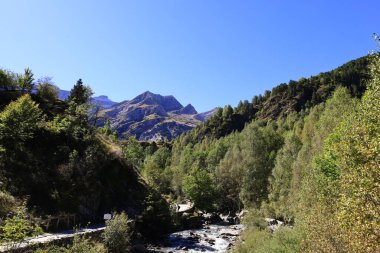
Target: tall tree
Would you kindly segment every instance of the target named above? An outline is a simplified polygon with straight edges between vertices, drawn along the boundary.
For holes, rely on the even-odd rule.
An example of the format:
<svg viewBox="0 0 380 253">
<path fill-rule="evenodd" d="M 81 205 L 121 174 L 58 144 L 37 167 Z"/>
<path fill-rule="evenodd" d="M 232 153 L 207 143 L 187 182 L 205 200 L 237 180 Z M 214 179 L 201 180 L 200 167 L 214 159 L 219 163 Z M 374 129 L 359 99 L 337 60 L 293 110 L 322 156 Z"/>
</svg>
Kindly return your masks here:
<svg viewBox="0 0 380 253">
<path fill-rule="evenodd" d="M 38 80 L 37 92 L 37 96 L 42 99 L 51 102 L 57 100 L 59 95 L 59 88 L 56 86 L 55 86 L 50 77 L 46 77 Z"/>
<path fill-rule="evenodd" d="M 77 104 L 86 104 L 90 102 L 91 97 L 93 94 L 93 93 L 90 87 L 86 85 L 83 84 L 82 79 L 79 79 L 72 89 L 71 89 L 69 97 L 68 96 L 68 101 L 71 101 L 76 103 Z"/>
<path fill-rule="evenodd" d="M 362 252 L 366 253 L 375 252 L 379 252 L 380 248 L 380 175 L 380 157 L 379 155 L 380 145 L 380 59 L 378 53 L 373 56 L 373 64 L 371 67 L 371 80 L 368 86 L 368 89 L 357 109 L 347 117 L 343 125 L 334 132 L 329 138 L 323 155 L 318 164 L 329 190 L 333 187 L 336 189 L 337 202 L 337 206 L 334 218 L 339 222 L 340 233 L 345 241 L 348 245 L 348 252 Z"/>
<path fill-rule="evenodd" d="M 30 93 L 34 87 L 34 75 L 30 69 L 28 68 L 26 68 L 23 75 L 18 75 L 18 83 L 19 87 L 23 93 L 26 92 Z"/>
</svg>

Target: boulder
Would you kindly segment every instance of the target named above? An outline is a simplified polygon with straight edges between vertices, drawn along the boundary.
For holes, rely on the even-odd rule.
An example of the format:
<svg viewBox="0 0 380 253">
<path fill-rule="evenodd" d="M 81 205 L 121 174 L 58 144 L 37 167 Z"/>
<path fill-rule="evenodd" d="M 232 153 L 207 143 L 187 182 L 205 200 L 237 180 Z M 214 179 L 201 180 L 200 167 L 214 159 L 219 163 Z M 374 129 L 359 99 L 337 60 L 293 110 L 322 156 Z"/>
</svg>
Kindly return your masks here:
<svg viewBox="0 0 380 253">
<path fill-rule="evenodd" d="M 204 220 L 207 224 L 216 224 L 224 221 L 222 219 L 218 214 L 214 213 L 206 213 L 202 215 Z"/>
<path fill-rule="evenodd" d="M 144 245 L 140 244 L 137 244 L 132 247 L 132 252 L 135 253 L 149 253 L 149 252 Z"/>
</svg>

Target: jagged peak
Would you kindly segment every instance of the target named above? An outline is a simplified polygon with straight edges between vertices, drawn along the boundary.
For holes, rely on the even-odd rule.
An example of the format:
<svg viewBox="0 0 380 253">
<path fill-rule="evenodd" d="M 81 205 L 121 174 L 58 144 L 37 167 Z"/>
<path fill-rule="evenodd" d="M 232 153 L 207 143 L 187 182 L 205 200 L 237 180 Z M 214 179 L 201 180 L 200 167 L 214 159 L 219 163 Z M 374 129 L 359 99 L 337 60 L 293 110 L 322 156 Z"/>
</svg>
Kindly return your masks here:
<svg viewBox="0 0 380 253">
<path fill-rule="evenodd" d="M 180 110 L 183 114 L 196 114 L 198 113 L 192 104 L 189 104 L 187 105 L 183 108 Z"/>
<path fill-rule="evenodd" d="M 153 93 L 149 91 L 147 91 L 139 95 L 130 101 L 130 104 L 150 104 L 148 105 L 156 104 L 161 106 L 168 112 L 182 109 L 183 107 L 174 96 L 171 95 L 167 96 L 161 96 L 163 95 Z"/>
</svg>

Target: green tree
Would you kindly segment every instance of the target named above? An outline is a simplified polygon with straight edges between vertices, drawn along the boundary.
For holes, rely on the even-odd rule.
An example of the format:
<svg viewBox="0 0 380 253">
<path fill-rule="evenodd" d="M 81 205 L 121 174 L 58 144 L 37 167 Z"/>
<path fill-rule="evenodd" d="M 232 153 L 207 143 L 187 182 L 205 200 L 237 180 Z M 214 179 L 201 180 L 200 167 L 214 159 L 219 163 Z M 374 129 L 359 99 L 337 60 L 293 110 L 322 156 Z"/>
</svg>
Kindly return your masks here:
<svg viewBox="0 0 380 253">
<path fill-rule="evenodd" d="M 114 213 L 112 218 L 106 222 L 106 227 L 104 231 L 103 236 L 104 243 L 106 247 L 110 253 L 119 253 L 130 252 L 131 240 L 130 238 L 131 234 L 130 227 L 128 222 L 128 218 L 127 213 L 123 212 L 119 214 Z"/>
<path fill-rule="evenodd" d="M 59 88 L 56 86 L 54 84 L 49 77 L 48 77 L 38 80 L 37 91 L 37 95 L 40 99 L 52 102 L 57 100 L 59 95 Z"/>
<path fill-rule="evenodd" d="M 17 78 L 18 85 L 21 90 L 23 93 L 26 92 L 30 93 L 34 87 L 34 75 L 30 69 L 28 68 L 26 68 L 23 75 L 18 75 Z"/>
<path fill-rule="evenodd" d="M 26 237 L 34 235 L 35 236 L 41 234 L 42 232 L 41 228 L 37 226 L 33 226 L 31 222 L 28 219 L 25 208 L 21 207 L 14 216 L 5 220 L 4 224 L 0 228 L 2 232 L 0 235 L 0 242 L 7 244 L 11 249 L 17 247 Z"/>
<path fill-rule="evenodd" d="M 215 203 L 215 185 L 212 178 L 212 175 L 206 171 L 202 169 L 194 167 L 191 171 L 184 179 L 183 188 L 185 195 L 189 197 L 190 199 L 194 201 L 195 206 L 202 210 L 206 210 L 206 211 L 214 209 L 213 203 Z"/>
<path fill-rule="evenodd" d="M 13 81 L 13 73 L 12 73 L 9 71 L 2 69 L 0 69 L 0 89 L 7 90 L 9 90 L 14 86 Z"/>
<path fill-rule="evenodd" d="M 170 165 L 170 161 L 171 155 L 170 150 L 166 147 L 160 147 L 154 154 L 150 156 L 145 159 L 144 168 L 144 176 L 150 185 L 155 189 L 162 193 L 168 193 L 170 189 L 170 178 L 165 169 Z"/>
<path fill-rule="evenodd" d="M 93 94 L 93 93 L 90 87 L 86 85 L 83 84 L 82 79 L 79 79 L 72 89 L 71 88 L 70 94 L 68 98 L 68 100 L 80 105 L 89 103 Z"/>
<path fill-rule="evenodd" d="M 274 215 L 279 218 L 284 218 L 289 221 L 293 218 L 289 204 L 288 199 L 291 186 L 291 182 L 293 173 L 293 164 L 297 157 L 302 144 L 298 137 L 295 133 L 291 133 L 286 136 L 284 145 L 279 152 L 276 158 L 275 166 L 269 179 L 270 185 L 268 200 L 274 212 Z"/>
<path fill-rule="evenodd" d="M 337 199 L 337 202 L 333 218 L 340 222 L 335 226 L 339 226 L 339 233 L 342 237 L 343 242 L 348 244 L 347 252 L 377 252 L 380 248 L 380 236 L 378 232 L 380 229 L 380 224 L 379 220 L 380 214 L 380 159 L 379 155 L 380 145 L 380 59 L 378 54 L 372 55 L 373 61 L 371 68 L 371 79 L 366 92 L 360 104 L 356 110 L 348 116 L 341 127 L 335 130 L 333 134 L 329 137 L 322 157 L 318 161 L 317 165 L 320 170 L 324 189 L 321 192 L 326 200 L 332 192 Z M 327 205 L 332 204 L 327 201 Z"/>
<path fill-rule="evenodd" d="M 33 137 L 35 131 L 43 121 L 43 115 L 37 104 L 31 99 L 30 95 L 26 94 L 21 97 L 15 101 L 10 103 L 0 114 L 0 140 L 4 146 L 8 144 L 11 145 L 16 145 L 20 143 L 24 142 Z"/>
<path fill-rule="evenodd" d="M 0 218 L 3 218 L 8 214 L 13 211 L 15 211 L 16 205 L 17 207 L 16 200 L 12 195 L 11 195 L 5 192 L 1 191 L 0 192 Z"/>
<path fill-rule="evenodd" d="M 223 117 L 227 119 L 231 117 L 233 113 L 233 109 L 230 105 L 226 105 L 223 109 Z"/>
<path fill-rule="evenodd" d="M 111 126 L 111 122 L 108 118 L 107 120 L 103 127 L 99 129 L 101 133 L 102 133 L 114 140 L 116 140 L 118 135 L 117 132 L 117 130 L 112 130 Z"/>
<path fill-rule="evenodd" d="M 145 155 L 144 150 L 140 143 L 138 141 L 134 136 L 132 136 L 127 140 L 127 144 L 123 145 L 122 152 L 123 152 L 123 156 L 127 161 L 129 163 L 132 165 L 137 167 L 138 169 L 142 169 L 142 166 L 144 161 Z"/>
<path fill-rule="evenodd" d="M 256 122 L 253 124 L 247 126 L 242 133 L 242 140 L 241 144 L 242 160 L 240 163 L 244 170 L 244 174 L 240 196 L 241 199 L 245 206 L 260 206 L 262 201 L 267 199 L 268 191 L 268 180 L 274 166 L 274 162 L 276 157 L 277 151 L 283 144 L 283 139 L 275 130 L 273 125 L 262 127 Z"/>
<path fill-rule="evenodd" d="M 236 211 L 241 209 L 241 202 L 239 196 L 244 175 L 244 169 L 241 163 L 244 158 L 242 153 L 240 144 L 241 136 L 235 135 L 231 142 L 232 142 L 231 146 L 228 150 L 223 158 L 218 165 L 215 172 L 215 176 L 216 186 L 218 194 L 218 201 L 221 209 L 223 209 Z"/>
</svg>

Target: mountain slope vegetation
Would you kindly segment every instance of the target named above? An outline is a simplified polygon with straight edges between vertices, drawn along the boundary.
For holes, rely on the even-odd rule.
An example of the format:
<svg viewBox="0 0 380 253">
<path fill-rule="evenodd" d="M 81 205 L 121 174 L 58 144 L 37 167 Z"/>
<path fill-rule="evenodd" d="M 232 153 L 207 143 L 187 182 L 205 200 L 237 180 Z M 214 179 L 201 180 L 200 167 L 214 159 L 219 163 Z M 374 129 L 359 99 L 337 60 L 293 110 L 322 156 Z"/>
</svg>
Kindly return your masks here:
<svg viewBox="0 0 380 253">
<path fill-rule="evenodd" d="M 37 92 L 31 94 L 33 79 L 30 69 L 19 76 L 7 71 L 0 71 L 1 96 L 0 131 L 0 215 L 5 218 L 23 200 L 30 213 L 37 215 L 74 213 L 86 220 L 96 220 L 102 213 L 112 210 L 127 210 L 129 216 L 142 217 L 136 227 L 153 229 L 145 232 L 149 237 L 162 233 L 170 222 L 169 208 L 162 196 L 175 203 L 190 198 L 198 210 L 232 213 L 247 209 L 250 213 L 244 218 L 247 228 L 243 236 L 244 242 L 236 246 L 235 252 L 360 252 L 371 253 L 380 251 L 379 193 L 380 95 L 380 54 L 371 54 L 348 63 L 332 71 L 280 85 L 260 96 L 254 96 L 251 102 L 241 101 L 235 109 L 228 105 L 217 109 L 209 119 L 169 143 L 140 142 L 132 136 L 119 148 L 112 124 L 119 124 L 131 135 L 137 135 L 139 139 L 151 140 L 155 134 L 154 127 L 166 124 L 171 137 L 175 136 L 170 125 L 170 117 L 184 121 L 198 117 L 193 106 L 182 107 L 173 97 L 164 97 L 147 92 L 130 101 L 115 106 L 102 112 L 104 127 L 98 129 L 89 123 L 88 106 L 91 90 L 80 81 L 74 87 L 67 101 L 57 100 L 57 88 L 46 82 L 38 85 Z M 262 217 L 271 217 L 284 221 L 285 225 L 272 233 L 262 224 Z M 149 131 L 139 129 L 145 124 L 149 124 Z M 116 116 L 125 115 L 119 122 Z"/>
<path fill-rule="evenodd" d="M 244 235 L 245 243 L 237 246 L 236 252 L 377 252 L 379 248 L 379 210 L 378 192 L 379 178 L 377 148 L 379 141 L 378 117 L 380 109 L 378 94 L 379 84 L 378 80 L 380 60 L 377 53 L 350 62 L 332 71 L 280 85 L 261 96 L 254 96 L 252 103 L 243 100 L 235 109 L 227 105 L 223 109 L 219 108 L 209 120 L 174 140 L 172 148 L 162 147 L 146 158 L 142 170 L 151 186 L 161 192 L 179 199 L 190 198 L 199 209 L 207 211 L 233 212 L 248 208 L 251 214 L 245 218 L 248 228 Z M 284 221 L 287 226 L 272 234 L 261 226 L 260 217 L 271 217 Z"/>
<path fill-rule="evenodd" d="M 0 212 L 1 218 L 5 218 L 19 207 L 23 205 L 31 216 L 40 217 L 42 222 L 46 221 L 54 217 L 77 217 L 74 221 L 54 227 L 43 227 L 48 229 L 72 228 L 72 226 L 89 222 L 102 222 L 103 214 L 118 211 L 125 210 L 132 219 L 138 217 L 137 226 L 141 228 L 141 232 L 151 233 L 148 227 L 139 224 L 144 223 L 146 218 L 156 222 L 166 221 L 156 227 L 164 229 L 170 225 L 169 211 L 165 201 L 147 185 L 137 170 L 121 156 L 121 147 L 89 123 L 88 104 L 92 91 L 80 81 L 74 86 L 67 101 L 58 100 L 56 89 L 51 90 L 54 94 L 47 99 L 38 91 L 34 93 L 21 90 L 18 85 L 11 83 L 18 79 L 10 78 L 7 89 L 0 91 L 1 96 L 9 98 L 9 103 L 3 102 L 3 109 L 0 113 L 0 190 L 1 194 L 0 205 L 4 210 Z M 161 219 L 156 219 L 144 214 L 153 199 L 156 203 L 152 208 L 158 213 L 162 212 Z M 4 88 L 6 84 L 2 83 Z"/>
<path fill-rule="evenodd" d="M 272 91 L 267 91 L 262 95 L 257 95 L 252 98 L 252 101 L 241 101 L 235 109 L 228 105 L 223 108 L 218 108 L 211 118 L 206 122 L 198 126 L 186 136 L 190 141 L 194 143 L 203 139 L 204 137 L 219 138 L 227 135 L 234 131 L 241 131 L 245 125 L 254 119 L 275 120 L 286 117 L 294 112 L 299 112 L 308 109 L 325 101 L 330 97 L 335 89 L 340 86 L 347 88 L 352 96 L 357 97 L 362 97 L 366 87 L 366 82 L 369 78 L 368 73 L 369 57 L 362 57 L 345 64 L 334 70 L 316 75 L 309 78 L 302 78 L 297 81 L 290 80 L 287 84 L 283 83 L 273 88 Z"/>
</svg>

